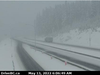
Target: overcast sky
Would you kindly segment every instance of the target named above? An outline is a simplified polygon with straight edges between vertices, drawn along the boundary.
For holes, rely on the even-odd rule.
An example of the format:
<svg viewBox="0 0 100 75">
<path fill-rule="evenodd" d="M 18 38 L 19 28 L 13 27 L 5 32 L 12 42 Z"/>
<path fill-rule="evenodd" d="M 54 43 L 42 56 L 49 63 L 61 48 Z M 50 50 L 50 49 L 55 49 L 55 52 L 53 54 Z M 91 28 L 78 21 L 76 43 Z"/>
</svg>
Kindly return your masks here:
<svg viewBox="0 0 100 75">
<path fill-rule="evenodd" d="M 65 2 L 57 1 L 46 1 L 48 2 L 44 1 L 11 1 L 13 2 L 9 1 L 8 2 L 6 1 L 0 1 L 0 37 L 5 36 L 3 35 L 8 35 L 13 34 L 19 36 L 23 36 L 25 35 L 30 36 L 35 33 L 33 31 L 34 19 L 35 19 L 37 14 L 42 12 L 43 9 L 50 7 L 54 7 L 54 6 L 59 4 L 63 4 Z"/>
</svg>

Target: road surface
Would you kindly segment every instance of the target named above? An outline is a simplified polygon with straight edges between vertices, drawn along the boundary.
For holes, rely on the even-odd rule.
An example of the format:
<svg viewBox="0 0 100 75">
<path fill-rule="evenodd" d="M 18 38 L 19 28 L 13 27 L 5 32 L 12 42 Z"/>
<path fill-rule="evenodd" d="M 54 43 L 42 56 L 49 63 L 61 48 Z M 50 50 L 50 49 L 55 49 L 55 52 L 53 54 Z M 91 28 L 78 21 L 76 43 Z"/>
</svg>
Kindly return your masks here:
<svg viewBox="0 0 100 75">
<path fill-rule="evenodd" d="M 20 57 L 22 62 L 27 70 L 28 71 L 44 71 L 44 70 L 32 57 L 26 52 L 22 46 L 22 43 L 18 41 L 17 50 L 18 53 Z"/>
<path fill-rule="evenodd" d="M 42 47 L 39 47 L 37 43 L 37 46 L 23 42 L 21 42 L 27 44 L 33 47 L 34 49 L 44 51 L 47 53 L 54 55 L 58 57 L 63 58 L 72 62 L 79 64 L 88 68 L 90 68 L 96 70 L 100 70 L 100 66 L 98 66 L 94 64 L 89 63 L 85 61 L 82 61 L 78 59 L 76 59 L 72 57 L 68 56 L 69 53 L 69 55 L 73 55 L 73 53 L 67 52 L 65 53 L 67 53 L 66 56 L 52 51 L 51 52 L 49 48 L 49 51 L 46 47 L 46 49 Z M 52 50 L 57 50 L 55 49 L 51 48 L 51 50 L 54 49 Z M 88 69 L 83 68 L 86 70 Z M 59 50 L 59 49 L 58 48 L 58 50 Z M 84 55 L 84 57 L 85 57 L 85 56 Z"/>
</svg>

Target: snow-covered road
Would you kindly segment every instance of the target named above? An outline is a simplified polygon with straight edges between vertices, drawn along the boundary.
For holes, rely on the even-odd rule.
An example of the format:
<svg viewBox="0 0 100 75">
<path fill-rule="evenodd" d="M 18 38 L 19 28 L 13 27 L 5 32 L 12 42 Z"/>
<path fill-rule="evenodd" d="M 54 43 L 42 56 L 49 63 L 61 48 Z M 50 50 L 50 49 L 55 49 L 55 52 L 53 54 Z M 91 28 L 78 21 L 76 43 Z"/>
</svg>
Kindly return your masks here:
<svg viewBox="0 0 100 75">
<path fill-rule="evenodd" d="M 8 38 L 9 39 L 5 39 L 0 42 L 0 70 L 6 71 L 7 69 L 7 71 L 11 70 L 12 71 L 17 70 L 15 71 L 22 70 L 26 70 L 21 61 L 20 60 L 19 55 L 17 53 L 17 49 L 16 48 L 17 44 L 16 41 L 13 40 Z"/>
<path fill-rule="evenodd" d="M 77 71 L 84 71 L 84 69 L 79 68 L 70 64 L 66 62 L 66 65 L 65 62 L 63 62 L 57 59 L 46 54 L 36 50 L 30 46 L 25 44 L 23 44 L 23 46 L 26 50 L 32 57 L 35 61 L 36 59 L 36 63 L 37 61 L 39 65 L 40 64 L 42 68 L 43 66 L 44 70 L 49 71 L 51 70 L 52 72 L 52 70 L 57 71 L 72 71 L 70 70 Z"/>
<path fill-rule="evenodd" d="M 22 60 L 17 52 L 18 47 L 17 49 L 18 44 L 15 40 L 9 39 L 4 39 L 6 40 L 2 40 L 0 43 L 0 70 L 13 70 L 11 71 L 15 70 L 15 71 L 19 70 L 23 71 L 27 70 L 23 63 L 22 64 Z M 74 65 L 72 65 L 66 62 L 63 62 L 55 58 L 41 52 L 36 50 L 28 45 L 24 44 L 22 45 L 23 47 L 26 51 L 32 58 L 34 60 L 45 70 L 53 70 L 51 71 L 55 70 L 60 71 L 60 70 L 62 71 L 66 71 L 70 70 L 75 71 L 83 71 L 85 70 Z M 29 59 L 25 60 L 28 61 L 28 60 Z"/>
<path fill-rule="evenodd" d="M 23 47 L 21 42 L 17 41 L 18 45 L 17 46 L 17 51 L 20 57 L 22 62 L 27 70 L 28 71 L 44 71 L 44 69 L 33 59 L 27 51 L 25 51 L 25 49 Z"/>
<path fill-rule="evenodd" d="M 42 49 L 46 51 L 47 52 L 60 57 L 66 59 L 68 61 L 69 61 L 79 64 L 77 65 L 81 65 L 82 67 L 85 66 L 83 67 L 89 70 L 100 70 L 100 62 L 99 64 L 100 60 L 100 51 L 90 50 L 82 48 L 84 49 L 79 48 L 66 46 L 65 46 L 57 44 L 59 45 L 51 43 L 49 43 L 42 42 L 31 40 L 23 39 L 23 42 L 25 42 L 31 45 L 36 45 L 37 47 Z M 21 40 L 22 42 L 22 39 Z"/>
</svg>

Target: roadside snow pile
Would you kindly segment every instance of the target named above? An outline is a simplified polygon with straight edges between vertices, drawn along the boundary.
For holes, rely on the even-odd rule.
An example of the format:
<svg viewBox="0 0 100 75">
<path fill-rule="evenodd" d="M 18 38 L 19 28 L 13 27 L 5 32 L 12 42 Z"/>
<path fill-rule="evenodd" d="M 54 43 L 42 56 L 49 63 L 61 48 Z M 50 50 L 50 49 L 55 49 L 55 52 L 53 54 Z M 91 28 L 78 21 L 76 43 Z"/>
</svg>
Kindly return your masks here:
<svg viewBox="0 0 100 75">
<path fill-rule="evenodd" d="M 91 29 L 85 30 L 81 32 L 77 29 L 76 30 L 72 30 L 68 33 L 60 34 L 58 36 L 54 37 L 54 42 L 56 42 L 68 44 L 77 45 L 84 46 L 93 47 L 100 48 L 100 28 L 96 28 L 96 31 L 94 31 Z"/>
<path fill-rule="evenodd" d="M 52 57 L 51 59 L 51 56 L 50 56 L 46 54 L 36 50 L 32 47 L 25 44 L 23 44 L 24 49 L 28 52 L 31 57 L 43 68 L 45 69 L 43 70 L 50 71 L 54 71 L 52 70 L 56 71 L 54 70 L 59 71 L 71 71 L 69 70 L 78 71 L 84 71 L 84 70 L 75 66 L 61 61 L 57 59 Z M 65 66 L 65 64 L 66 64 L 66 65 Z"/>
<path fill-rule="evenodd" d="M 16 42 L 14 40 L 7 38 L 9 39 L 5 39 L 0 42 L 0 70 L 3 71 L 9 71 L 10 70 L 15 71 L 19 70 L 17 71 L 22 70 L 22 71 L 25 70 L 24 66 L 22 64 L 22 62 L 21 62 L 16 50 L 16 46 L 17 46 Z"/>
<path fill-rule="evenodd" d="M 0 42 L 0 70 L 13 70 L 12 60 L 11 55 L 11 46 L 10 48 L 11 44 L 8 44 L 8 40 L 4 40 Z"/>
</svg>

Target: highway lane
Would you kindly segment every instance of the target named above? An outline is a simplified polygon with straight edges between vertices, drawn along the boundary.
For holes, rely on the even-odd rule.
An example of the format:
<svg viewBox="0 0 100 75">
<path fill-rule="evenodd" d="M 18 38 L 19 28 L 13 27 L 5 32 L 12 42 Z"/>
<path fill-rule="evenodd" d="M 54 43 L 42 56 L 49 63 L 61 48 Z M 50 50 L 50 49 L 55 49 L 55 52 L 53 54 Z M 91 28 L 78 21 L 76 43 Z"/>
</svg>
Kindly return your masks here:
<svg viewBox="0 0 100 75">
<path fill-rule="evenodd" d="M 26 41 L 28 43 L 35 45 L 37 44 L 40 45 L 38 44 L 43 45 L 49 47 L 56 48 L 54 49 L 59 49 L 65 51 L 74 53 L 79 54 L 90 57 L 95 58 L 100 60 L 100 55 L 99 57 L 100 53 L 100 49 L 96 50 L 95 49 L 93 50 L 89 48 L 90 49 L 86 48 L 82 47 L 83 48 L 78 47 L 80 48 L 77 47 L 69 46 L 57 44 L 44 42 L 38 41 L 35 42 L 34 40 L 28 41 L 26 40 L 23 41 L 25 42 Z M 23 40 L 22 38 L 21 42 Z M 34 44 L 34 43 L 35 43 L 36 44 Z"/>
<path fill-rule="evenodd" d="M 90 50 L 100 51 L 100 48 L 91 47 L 85 46 L 83 46 L 79 45 L 81 46 L 78 45 L 68 44 L 55 42 L 46 42 L 41 40 L 32 39 L 24 38 L 27 40 L 35 41 L 36 40 L 36 42 L 41 42 L 54 44 L 66 46 L 74 47 L 78 48 L 82 48 Z"/>
<path fill-rule="evenodd" d="M 22 43 L 18 41 L 17 40 L 18 44 L 17 47 L 17 51 L 21 60 L 25 67 L 27 71 L 44 71 L 44 70 L 32 57 L 26 52 L 22 46 Z"/>
<path fill-rule="evenodd" d="M 83 66 L 93 69 L 97 71 L 97 70 L 100 70 L 100 66 L 97 65 L 96 64 L 91 64 L 91 63 L 89 63 L 87 61 L 81 61 L 81 60 L 77 59 L 74 58 L 74 57 L 71 57 L 67 55 L 72 55 L 71 54 L 67 52 L 66 56 L 52 51 L 52 50 L 50 51 L 50 50 L 47 50 L 47 48 L 46 49 L 42 47 L 36 46 L 35 45 L 27 44 L 38 50 L 42 50 L 42 51 L 45 51 L 46 53 L 49 53 L 55 55 L 61 58 L 63 58 L 72 62 L 82 65 Z M 22 42 L 26 44 L 28 43 Z M 56 50 L 56 49 L 54 49 L 52 48 L 53 50 Z M 57 50 L 58 50 L 58 49 Z M 83 59 L 83 58 L 82 59 Z"/>
<path fill-rule="evenodd" d="M 70 57 L 66 55 L 66 56 L 55 52 L 49 51 L 48 51 L 45 49 L 35 46 L 29 45 L 33 47 L 33 49 L 37 50 L 44 51 L 47 53 L 54 55 L 58 57 L 63 58 L 70 61 L 84 66 L 95 70 L 97 71 L 100 70 L 100 66 L 95 65 L 87 62 L 83 61 Z M 83 68 L 84 70 L 88 70 L 89 69 Z"/>
</svg>

